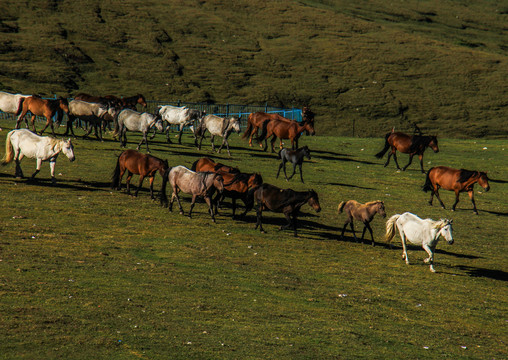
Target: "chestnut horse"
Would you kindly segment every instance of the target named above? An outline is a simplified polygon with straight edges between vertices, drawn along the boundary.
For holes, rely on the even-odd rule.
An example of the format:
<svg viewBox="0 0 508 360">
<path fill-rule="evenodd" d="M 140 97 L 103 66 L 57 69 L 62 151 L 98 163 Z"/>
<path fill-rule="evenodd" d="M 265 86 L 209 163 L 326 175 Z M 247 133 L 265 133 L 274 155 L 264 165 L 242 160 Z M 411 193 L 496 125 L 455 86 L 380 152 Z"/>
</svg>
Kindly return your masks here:
<svg viewBox="0 0 508 360">
<path fill-rule="evenodd" d="M 258 129 L 261 129 L 263 125 L 266 121 L 276 120 L 288 122 L 293 121 L 275 113 L 256 112 L 248 115 L 247 128 L 242 137 L 242 139 L 249 137 L 249 146 L 252 147 L 252 139 L 255 134 L 257 136 Z M 258 146 L 262 147 L 262 143 L 260 141 Z M 282 149 L 282 139 L 280 145 Z"/>
<path fill-rule="evenodd" d="M 146 155 L 134 150 L 126 150 L 119 155 L 117 162 L 116 167 L 113 173 L 112 180 L 112 188 L 121 189 L 121 180 L 126 170 L 129 173 L 126 180 L 127 192 L 130 196 L 130 181 L 134 173 L 140 176 L 139 183 L 134 196 L 137 196 L 145 177 L 149 177 L 150 183 L 150 193 L 151 199 L 154 199 L 153 192 L 153 183 L 157 170 L 161 176 L 164 176 L 165 171 L 169 168 L 168 161 L 150 155 Z"/>
<path fill-rule="evenodd" d="M 304 123 L 301 124 L 295 121 L 291 121 L 290 123 L 283 121 L 274 120 L 270 121 L 266 121 L 263 123 L 261 135 L 258 137 L 258 141 L 265 141 L 265 146 L 263 150 L 266 151 L 268 146 L 267 143 L 267 139 L 272 136 L 271 142 L 271 146 L 272 152 L 275 152 L 274 148 L 274 144 L 277 138 L 281 139 L 291 139 L 292 150 L 298 148 L 298 140 L 300 136 L 303 131 L 308 131 L 310 135 L 314 135 L 315 133 L 314 127 L 312 122 Z"/>
<path fill-rule="evenodd" d="M 36 116 L 44 116 L 46 119 L 46 125 L 40 133 L 42 135 L 48 126 L 51 126 L 53 136 L 55 136 L 53 121 L 52 119 L 55 114 L 57 114 L 56 124 L 60 124 L 63 116 L 63 112 L 69 113 L 68 103 L 66 98 L 59 97 L 58 99 L 43 99 L 38 96 L 31 96 L 24 99 L 22 106 L 22 110 L 17 120 L 15 129 L 18 129 L 22 120 L 29 111 L 32 115 L 31 122 L 34 134 L 36 130 L 34 121 Z"/>
<path fill-rule="evenodd" d="M 236 204 L 236 200 L 239 199 L 243 201 L 245 205 L 245 211 L 239 216 L 244 217 L 248 211 L 252 209 L 254 203 L 253 198 L 253 192 L 249 190 L 259 187 L 263 182 L 261 175 L 257 173 L 248 174 L 242 173 L 237 169 L 220 163 L 216 163 L 212 160 L 208 158 L 201 158 L 192 165 L 192 170 L 202 172 L 209 171 L 221 174 L 224 180 L 224 190 L 222 194 L 218 194 L 213 201 L 214 205 L 215 214 L 217 214 L 217 208 L 226 196 L 227 197 L 232 199 L 233 218 L 235 218 Z"/>
<path fill-rule="evenodd" d="M 254 198 L 258 205 L 257 210 L 257 221 L 255 229 L 259 226 L 262 233 L 265 232 L 262 226 L 262 210 L 270 210 L 276 212 L 282 212 L 285 216 L 288 223 L 280 228 L 281 230 L 293 227 L 295 238 L 297 235 L 297 217 L 302 206 L 307 203 L 317 212 L 322 211 L 319 203 L 318 194 L 313 190 L 298 192 L 291 189 L 282 189 L 266 183 L 257 188 L 254 192 Z"/>
<path fill-rule="evenodd" d="M 195 171 L 199 171 L 224 172 L 235 174 L 240 172 L 239 168 L 234 168 L 230 166 L 219 163 L 216 163 L 211 159 L 207 157 L 203 157 L 192 164 L 191 170 Z"/>
<path fill-rule="evenodd" d="M 104 98 L 108 100 L 112 101 L 118 104 L 122 107 L 124 108 L 128 108 L 133 110 L 137 110 L 136 105 L 139 104 L 146 109 L 147 105 L 146 100 L 144 96 L 142 94 L 138 94 L 130 97 L 125 97 L 119 98 L 113 95 L 106 95 Z"/>
<path fill-rule="evenodd" d="M 350 200 L 346 202 L 341 202 L 338 206 L 338 212 L 339 214 L 345 211 L 348 217 L 344 224 L 341 235 L 342 239 L 347 225 L 349 223 L 355 240 L 358 243 L 353 224 L 354 219 L 361 221 L 364 225 L 361 241 L 363 242 L 366 229 L 368 229 L 371 235 L 372 242 L 372 246 L 375 246 L 375 242 L 373 237 L 373 233 L 369 223 L 371 222 L 376 214 L 381 215 L 384 219 L 386 216 L 384 202 L 378 200 L 369 202 L 362 204 L 354 200 Z"/>
<path fill-rule="evenodd" d="M 430 205 L 432 205 L 434 193 L 435 194 L 444 210 L 445 206 L 440 197 L 438 191 L 441 188 L 455 192 L 456 200 L 452 207 L 452 211 L 455 211 L 456 206 L 459 201 L 459 193 L 467 191 L 473 205 L 473 210 L 476 215 L 479 215 L 475 204 L 473 187 L 476 182 L 488 192 L 490 188 L 488 181 L 488 177 L 486 172 L 473 171 L 462 169 L 459 170 L 444 166 L 438 166 L 430 169 L 427 174 L 426 181 L 423 188 L 423 192 L 431 191 L 431 196 L 429 202 Z"/>
<path fill-rule="evenodd" d="M 382 151 L 381 151 L 375 155 L 379 159 L 383 157 L 386 152 L 391 148 L 391 152 L 388 154 L 388 158 L 383 167 L 387 167 L 390 161 L 392 154 L 398 170 L 400 170 L 396 155 L 397 150 L 403 153 L 409 154 L 409 161 L 407 165 L 402 168 L 404 172 L 411 163 L 414 155 L 418 155 L 420 162 L 421 172 L 425 173 L 423 166 L 423 154 L 426 148 L 430 147 L 435 153 L 439 152 L 437 136 L 409 135 L 399 132 L 394 132 L 393 129 L 391 133 L 386 134 L 385 139 L 385 146 Z"/>
</svg>

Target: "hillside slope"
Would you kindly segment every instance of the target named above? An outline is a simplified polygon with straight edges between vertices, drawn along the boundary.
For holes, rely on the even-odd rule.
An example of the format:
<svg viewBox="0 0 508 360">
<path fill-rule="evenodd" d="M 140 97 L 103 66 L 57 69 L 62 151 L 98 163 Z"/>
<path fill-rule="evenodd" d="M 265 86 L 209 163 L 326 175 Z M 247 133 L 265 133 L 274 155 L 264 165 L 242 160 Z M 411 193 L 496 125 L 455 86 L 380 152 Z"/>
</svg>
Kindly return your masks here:
<svg viewBox="0 0 508 360">
<path fill-rule="evenodd" d="M 409 1 L 389 3 L 381 0 L 367 1 L 277 1 L 269 2 L 253 0 L 223 1 L 124 1 L 114 0 L 78 2 L 65 0 L 17 1 L 7 0 L 0 18 L 0 90 L 14 92 L 71 95 L 81 91 L 97 94 L 109 93 L 127 96 L 140 92 L 150 99 L 263 104 L 288 107 L 310 105 L 317 114 L 318 132 L 326 134 L 351 135 L 354 120 L 356 136 L 380 136 L 393 127 L 408 131 L 415 122 L 425 131 L 451 137 L 506 137 L 508 133 L 504 121 L 508 116 L 508 101 L 506 81 L 508 77 L 507 6 L 500 1 Z"/>
</svg>

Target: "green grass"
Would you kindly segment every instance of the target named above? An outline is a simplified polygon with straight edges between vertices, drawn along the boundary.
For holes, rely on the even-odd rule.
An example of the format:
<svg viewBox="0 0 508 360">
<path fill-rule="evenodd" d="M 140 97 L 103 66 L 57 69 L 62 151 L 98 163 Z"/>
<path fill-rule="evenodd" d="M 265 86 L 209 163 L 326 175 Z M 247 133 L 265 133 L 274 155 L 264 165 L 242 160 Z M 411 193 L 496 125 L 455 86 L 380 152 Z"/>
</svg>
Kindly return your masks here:
<svg viewBox="0 0 508 360">
<path fill-rule="evenodd" d="M 506 357 L 507 262 L 506 219 L 508 208 L 506 141 L 440 139 L 440 153 L 425 153 L 425 168 L 441 165 L 489 171 L 491 190 L 487 194 L 476 186 L 475 195 L 480 215 L 475 217 L 467 195 L 462 194 L 456 213 L 427 205 L 428 195 L 421 191 L 424 179 L 415 162 L 406 172 L 397 172 L 393 163 L 385 169 L 373 155 L 383 146 L 382 138 L 303 137 L 300 142 L 310 146 L 313 160 L 303 163 L 305 183 L 275 178 L 278 163 L 274 155 L 249 146 L 237 136 L 232 134 L 232 159 L 223 154 L 216 158 L 246 172 L 261 171 L 265 182 L 297 190 L 316 189 L 323 209 L 318 215 L 305 205 L 297 238 L 277 228 L 284 223 L 282 214 L 264 213 L 266 235 L 254 230 L 255 212 L 250 212 L 245 221 L 233 221 L 227 206 L 213 224 L 203 202 L 196 205 L 193 219 L 169 211 L 150 200 L 146 181 L 137 199 L 109 188 L 109 180 L 121 147 L 107 134 L 105 143 L 79 138 L 75 140 L 76 162 L 59 157 L 56 167 L 58 186 L 50 186 L 48 164 L 44 164 L 36 184 L 14 179 L 13 164 L 0 169 L 0 311 L 0 358 L 96 358 L 255 359 L 278 358 L 378 358 L 489 359 Z M 406 211 L 434 219 L 454 218 L 454 246 L 441 242 L 435 257 L 435 275 L 423 261 L 427 254 L 415 247 L 409 250 L 410 266 L 403 263 L 398 235 L 392 249 L 382 244 L 385 219 L 375 218 L 372 225 L 378 246 L 355 243 L 349 231 L 343 241 L 338 239 L 345 216 L 335 212 L 340 200 L 385 200 L 388 216 Z M 150 146 L 153 155 L 168 159 L 170 165 L 190 165 L 199 157 L 211 155 L 208 141 L 200 152 L 192 146 L 192 138 L 186 133 L 182 145 L 166 145 L 160 134 Z M 5 136 L 13 123 L 0 120 L 0 149 L 4 149 Z M 26 159 L 21 163 L 26 176 L 32 173 L 36 162 Z M 441 192 L 446 206 L 452 205 L 453 193 Z M 134 148 L 140 137 L 129 134 L 128 148 Z M 183 195 L 183 207 L 188 212 L 190 197 Z M 156 178 L 155 188 L 160 187 L 160 177 Z M 408 159 L 400 155 L 401 164 Z"/>
<path fill-rule="evenodd" d="M 463 1 L 414 0 L 399 2 L 373 1 L 281 1 L 239 0 L 232 3 L 218 0 L 171 2 L 156 0 L 148 2 L 130 1 L 42 1 L 27 5 L 18 1 L 4 1 L 0 18 L 0 91 L 72 96 L 80 92 L 129 96 L 141 92 L 150 100 L 189 101 L 299 107 L 309 105 L 317 115 L 316 126 L 319 134 L 351 136 L 354 121 L 356 136 L 380 136 L 394 127 L 407 131 L 416 122 L 426 132 L 452 138 L 477 138 L 505 139 L 508 135 L 505 124 L 508 115 L 506 81 L 508 76 L 506 30 L 508 8 L 500 1 Z"/>
</svg>

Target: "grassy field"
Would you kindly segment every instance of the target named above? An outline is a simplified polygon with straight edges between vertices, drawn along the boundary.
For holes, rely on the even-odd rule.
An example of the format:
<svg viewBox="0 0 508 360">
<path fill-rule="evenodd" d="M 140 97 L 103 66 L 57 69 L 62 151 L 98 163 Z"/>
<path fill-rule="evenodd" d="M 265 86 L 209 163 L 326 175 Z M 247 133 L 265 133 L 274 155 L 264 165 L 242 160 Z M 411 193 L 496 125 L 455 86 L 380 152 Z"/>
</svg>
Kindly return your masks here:
<svg viewBox="0 0 508 360">
<path fill-rule="evenodd" d="M 255 212 L 250 212 L 244 221 L 233 221 L 227 206 L 213 224 L 203 202 L 196 205 L 193 219 L 169 211 L 150 200 L 146 182 L 137 199 L 110 189 L 110 177 L 121 148 L 109 135 L 104 143 L 80 138 L 74 140 L 76 161 L 72 163 L 60 156 L 56 165 L 58 185 L 50 185 L 48 163 L 44 165 L 35 183 L 14 179 L 14 164 L 0 169 L 0 358 L 147 359 L 305 359 L 354 358 L 499 359 L 507 357 L 507 249 L 506 234 L 508 207 L 506 141 L 440 139 L 440 153 L 425 153 L 425 168 L 441 165 L 489 171 L 491 190 L 487 194 L 476 186 L 475 195 L 480 214 L 475 217 L 468 196 L 463 194 L 456 212 L 427 205 L 428 195 L 421 191 L 424 179 L 415 162 L 406 172 L 397 172 L 393 164 L 386 168 L 373 155 L 383 147 L 382 138 L 303 137 L 301 143 L 310 146 L 313 160 L 303 163 L 305 183 L 275 179 L 278 164 L 274 155 L 249 146 L 236 135 L 232 135 L 232 158 L 223 154 L 215 158 L 249 172 L 260 171 L 265 182 L 297 190 L 316 189 L 323 209 L 318 215 L 305 205 L 297 239 L 289 232 L 277 230 L 285 222 L 280 214 L 264 213 L 266 235 L 254 230 Z M 338 202 L 349 199 L 385 201 L 388 216 L 407 211 L 435 219 L 453 218 L 455 244 L 440 243 L 435 257 L 435 275 L 424 262 L 425 252 L 415 247 L 409 249 L 410 267 L 402 261 L 400 241 L 397 235 L 393 249 L 382 243 L 385 219 L 375 218 L 372 224 L 377 247 L 354 242 L 350 231 L 344 240 L 338 239 L 345 216 L 336 214 Z M 200 152 L 192 146 L 192 138 L 186 133 L 182 145 L 166 145 L 161 134 L 150 147 L 154 156 L 168 159 L 170 165 L 190 165 L 198 158 L 211 155 L 208 142 Z M 1 121 L 0 152 L 13 122 Z M 26 159 L 21 163 L 26 176 L 32 173 L 36 161 Z M 451 207 L 454 194 L 442 191 L 443 202 Z M 140 137 L 129 134 L 128 148 L 133 148 Z M 189 196 L 183 196 L 184 210 L 189 210 Z M 155 188 L 162 184 L 158 176 Z M 403 164 L 408 157 L 400 155 Z"/>
<path fill-rule="evenodd" d="M 388 2 L 384 0 L 355 1 L 337 0 L 286 0 L 276 1 L 254 0 L 164 1 L 114 0 L 62 1 L 40 0 L 29 4 L 15 0 L 3 0 L 0 19 L 0 90 L 30 94 L 73 96 L 80 92 L 102 95 L 131 96 L 141 92 L 149 99 L 156 100 L 265 105 L 300 108 L 309 104 L 316 115 L 318 134 L 351 136 L 354 121 L 357 136 L 378 136 L 395 125 L 401 130 L 416 122 L 425 131 L 452 138 L 506 138 L 508 58 L 507 34 L 508 8 L 504 1 L 460 0 L 411 0 Z"/>
</svg>

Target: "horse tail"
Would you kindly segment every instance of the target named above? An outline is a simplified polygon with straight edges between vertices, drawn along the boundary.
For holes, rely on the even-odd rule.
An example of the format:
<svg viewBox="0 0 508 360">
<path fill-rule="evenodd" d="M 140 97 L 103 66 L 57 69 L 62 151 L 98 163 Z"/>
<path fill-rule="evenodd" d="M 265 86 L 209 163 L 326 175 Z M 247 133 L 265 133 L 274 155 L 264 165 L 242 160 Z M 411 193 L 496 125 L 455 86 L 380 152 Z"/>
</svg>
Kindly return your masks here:
<svg viewBox="0 0 508 360">
<path fill-rule="evenodd" d="M 192 171 L 196 171 L 198 162 L 201 160 L 199 159 L 197 160 L 192 164 L 191 169 Z"/>
<path fill-rule="evenodd" d="M 117 160 L 117 163 L 114 171 L 112 177 L 112 183 L 111 188 L 115 189 L 116 188 L 120 185 L 120 155 Z"/>
<path fill-rule="evenodd" d="M 385 135 L 385 143 L 384 147 L 380 152 L 375 155 L 375 157 L 380 159 L 381 158 L 383 157 L 390 147 L 390 145 L 388 141 L 388 137 L 392 134 L 390 133 L 389 133 Z"/>
<path fill-rule="evenodd" d="M 13 132 L 14 131 L 10 131 L 7 136 L 6 139 L 6 154 L 5 154 L 3 159 L 2 160 L 2 165 L 6 165 L 12 161 L 14 157 L 14 152 L 13 147 L 11 143 L 11 136 Z"/>
<path fill-rule="evenodd" d="M 169 174 L 172 168 L 173 167 L 168 167 L 165 171 L 162 177 L 163 179 L 160 192 L 160 205 L 166 207 L 168 204 L 168 199 L 166 194 L 166 190 L 167 184 L 169 178 Z"/>
<path fill-rule="evenodd" d="M 395 235 L 396 223 L 397 219 L 401 216 L 400 214 L 396 214 L 389 218 L 389 219 L 386 224 L 386 231 L 385 240 L 387 243 L 391 242 L 391 241 Z"/>
<path fill-rule="evenodd" d="M 18 108 L 15 115 L 18 116 L 21 114 L 23 108 L 23 104 L 25 99 L 25 97 L 20 97 L 18 104 Z"/>
<path fill-rule="evenodd" d="M 346 203 L 346 202 L 343 201 L 339 203 L 338 208 L 338 210 L 337 208 L 339 214 L 342 213 L 344 207 Z"/>
<path fill-rule="evenodd" d="M 242 134 L 242 139 L 243 139 L 247 138 L 250 134 L 252 130 L 253 125 L 252 124 L 250 120 L 252 114 L 250 114 L 248 118 L 247 127 L 247 128 L 243 135 Z"/>
<path fill-rule="evenodd" d="M 430 179 L 430 172 L 434 169 L 432 168 L 427 172 L 426 176 L 426 180 L 424 185 L 422 189 L 425 192 L 432 191 L 433 189 L 432 181 Z"/>
</svg>

